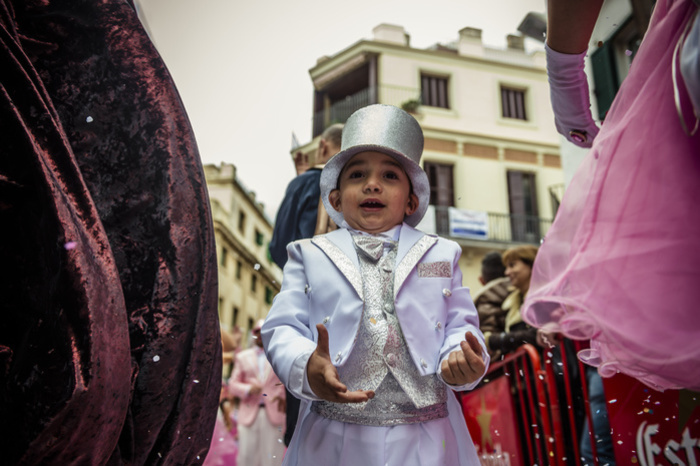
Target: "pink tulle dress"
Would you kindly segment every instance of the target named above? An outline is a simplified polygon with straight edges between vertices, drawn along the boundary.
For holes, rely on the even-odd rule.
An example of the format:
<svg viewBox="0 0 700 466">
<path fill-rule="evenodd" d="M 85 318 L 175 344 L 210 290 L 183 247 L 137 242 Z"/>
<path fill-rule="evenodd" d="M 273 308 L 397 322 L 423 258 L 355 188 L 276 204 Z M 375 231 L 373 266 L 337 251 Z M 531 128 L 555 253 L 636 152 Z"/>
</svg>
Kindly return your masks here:
<svg viewBox="0 0 700 466">
<path fill-rule="evenodd" d="M 219 409 L 210 447 L 208 454 L 202 466 L 237 466 L 238 443 L 235 437 L 236 433 L 236 425 L 234 422 L 232 430 L 229 430 L 224 421 L 224 413 Z"/>
<path fill-rule="evenodd" d="M 590 339 L 592 347 L 579 355 L 584 362 L 594 365 L 605 378 L 621 371 L 656 389 L 681 388 L 700 390 L 700 131 L 690 137 L 682 128 L 674 99 L 674 82 L 672 78 L 672 55 L 680 36 L 698 7 L 690 0 L 660 0 L 656 4 L 648 31 L 598 136 L 567 190 L 555 221 L 545 239 L 534 265 L 530 290 L 522 310 L 524 319 L 532 325 L 558 331 L 573 339 Z M 687 125 L 693 126 L 692 106 L 681 80 L 678 87 Z"/>
</svg>

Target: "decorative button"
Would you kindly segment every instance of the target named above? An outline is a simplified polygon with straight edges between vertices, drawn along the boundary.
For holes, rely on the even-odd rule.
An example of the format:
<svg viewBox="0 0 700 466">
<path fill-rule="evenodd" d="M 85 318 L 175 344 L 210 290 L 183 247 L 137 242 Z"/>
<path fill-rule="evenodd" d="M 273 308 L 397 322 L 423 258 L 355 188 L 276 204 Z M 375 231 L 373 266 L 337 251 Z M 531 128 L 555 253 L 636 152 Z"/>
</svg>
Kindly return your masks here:
<svg viewBox="0 0 700 466">
<path fill-rule="evenodd" d="M 392 367 L 395 367 L 397 360 L 396 356 L 394 353 L 390 353 L 386 355 L 386 360 L 388 364 Z"/>
<path fill-rule="evenodd" d="M 307 293 L 308 295 L 308 293 L 310 289 L 309 285 L 307 284 L 306 283 L 304 291 L 306 295 Z"/>
<path fill-rule="evenodd" d="M 581 144 L 586 143 L 588 139 L 587 134 L 585 131 L 577 130 L 570 130 L 569 135 L 573 141 L 577 142 Z"/>
<path fill-rule="evenodd" d="M 423 359 L 420 360 L 421 365 L 423 368 L 427 368 L 427 364 L 425 360 Z"/>
<path fill-rule="evenodd" d="M 323 324 L 327 324 L 330 320 L 330 319 L 327 315 L 323 320 Z"/>
<path fill-rule="evenodd" d="M 442 329 L 442 325 L 441 322 L 437 322 L 435 326 L 435 330 L 439 331 L 440 330 Z"/>
<path fill-rule="evenodd" d="M 340 352 L 338 352 L 336 356 L 335 361 L 336 363 L 340 361 L 341 359 L 342 353 Z"/>
<path fill-rule="evenodd" d="M 442 293 L 444 297 L 450 297 L 452 294 L 450 290 L 445 288 L 445 289 L 442 290 Z"/>
</svg>

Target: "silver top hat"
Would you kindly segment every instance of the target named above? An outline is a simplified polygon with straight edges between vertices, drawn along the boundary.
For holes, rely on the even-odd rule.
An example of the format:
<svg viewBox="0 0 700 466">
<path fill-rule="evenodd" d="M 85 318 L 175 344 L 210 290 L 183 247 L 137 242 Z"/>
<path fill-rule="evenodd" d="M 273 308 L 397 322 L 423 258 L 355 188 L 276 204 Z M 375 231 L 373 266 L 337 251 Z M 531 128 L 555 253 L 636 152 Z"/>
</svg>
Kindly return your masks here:
<svg viewBox="0 0 700 466">
<path fill-rule="evenodd" d="M 380 152 L 390 156 L 400 163 L 411 181 L 413 190 L 419 201 L 418 209 L 404 220 L 408 225 L 415 226 L 420 222 L 428 207 L 430 196 L 430 188 L 427 175 L 419 164 L 424 145 L 422 129 L 414 117 L 397 107 L 383 104 L 375 104 L 358 109 L 349 117 L 343 129 L 341 150 L 328 161 L 322 172 L 320 182 L 322 200 L 330 217 L 336 224 L 342 225 L 343 215 L 332 207 L 329 200 L 329 193 L 337 187 L 339 176 L 346 163 L 355 155 L 361 152 L 372 151 Z"/>
</svg>

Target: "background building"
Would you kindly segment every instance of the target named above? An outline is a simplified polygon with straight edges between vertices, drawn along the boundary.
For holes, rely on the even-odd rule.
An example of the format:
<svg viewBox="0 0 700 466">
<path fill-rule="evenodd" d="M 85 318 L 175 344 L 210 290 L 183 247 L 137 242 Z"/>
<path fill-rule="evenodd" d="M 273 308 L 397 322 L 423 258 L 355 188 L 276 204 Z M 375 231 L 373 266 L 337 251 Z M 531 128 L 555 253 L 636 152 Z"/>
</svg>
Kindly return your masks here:
<svg viewBox="0 0 700 466">
<path fill-rule="evenodd" d="M 549 227 L 558 206 L 563 187 L 563 176 L 559 151 L 560 138 L 554 127 L 543 52 L 526 53 L 522 36 L 509 35 L 507 50 L 483 46 L 480 29 L 464 28 L 458 33 L 455 41 L 422 49 L 411 48 L 409 36 L 402 26 L 381 24 L 375 28 L 373 40 L 362 40 L 330 57 L 322 57 L 310 71 L 315 90 L 313 108 L 313 140 L 300 149 L 312 156 L 320 133 L 330 124 L 344 121 L 357 109 L 373 103 L 384 103 L 399 106 L 414 114 L 424 130 L 425 142 L 423 165 L 431 184 L 431 208 L 419 228 L 457 241 L 463 248 L 461 263 L 466 285 L 477 289 L 481 258 L 491 250 L 502 250 L 520 243 L 539 244 Z"/>
<path fill-rule="evenodd" d="M 244 345 L 251 329 L 256 321 L 266 316 L 271 306 L 274 295 L 280 290 L 282 272 L 270 259 L 268 253 L 268 245 L 272 235 L 271 223 L 264 214 L 264 206 L 255 200 L 255 193 L 246 189 L 236 176 L 236 167 L 231 164 L 223 163 L 219 166 L 205 164 L 204 169 L 211 203 L 218 262 L 219 294 L 219 314 L 222 327 L 230 331 L 236 324 L 244 333 Z"/>
</svg>

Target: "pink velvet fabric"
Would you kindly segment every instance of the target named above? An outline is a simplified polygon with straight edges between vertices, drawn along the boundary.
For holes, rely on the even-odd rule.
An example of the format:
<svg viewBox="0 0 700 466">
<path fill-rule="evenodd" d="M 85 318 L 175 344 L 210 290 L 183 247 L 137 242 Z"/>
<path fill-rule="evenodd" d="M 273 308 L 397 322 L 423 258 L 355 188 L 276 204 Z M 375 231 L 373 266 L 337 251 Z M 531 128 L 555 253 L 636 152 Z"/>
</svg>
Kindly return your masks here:
<svg viewBox="0 0 700 466">
<path fill-rule="evenodd" d="M 685 25 L 697 7 L 689 0 L 661 0 L 656 3 L 650 26 L 636 57 L 598 136 L 567 190 L 553 226 L 547 235 L 534 264 L 530 291 L 522 310 L 524 319 L 532 325 L 560 331 L 570 338 L 591 340 L 591 349 L 579 355 L 584 361 L 596 366 L 602 376 L 611 376 L 619 371 L 636 378 L 655 389 L 679 388 L 700 389 L 700 321 L 697 292 L 700 282 L 700 209 L 700 132 L 691 138 L 684 133 L 674 104 L 671 62 L 674 47 Z M 680 89 L 683 108 L 691 108 L 687 93 Z"/>
</svg>

